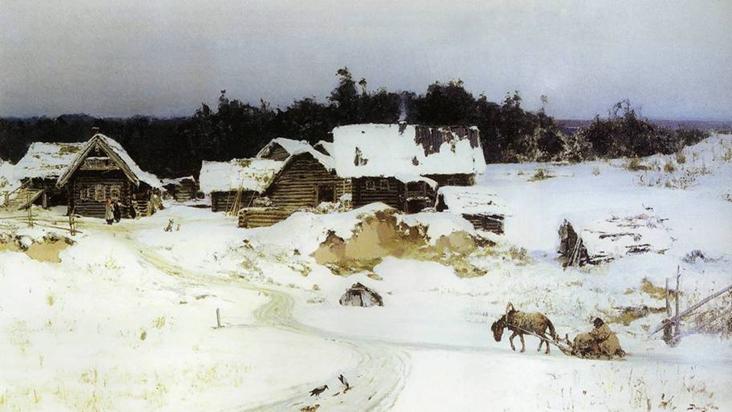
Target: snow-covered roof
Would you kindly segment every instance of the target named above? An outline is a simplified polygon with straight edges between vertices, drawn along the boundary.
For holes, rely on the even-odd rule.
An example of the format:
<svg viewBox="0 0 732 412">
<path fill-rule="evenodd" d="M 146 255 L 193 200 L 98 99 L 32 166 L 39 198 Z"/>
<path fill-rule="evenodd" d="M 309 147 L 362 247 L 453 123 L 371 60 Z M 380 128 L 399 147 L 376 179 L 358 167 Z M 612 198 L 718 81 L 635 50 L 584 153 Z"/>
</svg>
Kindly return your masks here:
<svg viewBox="0 0 732 412">
<path fill-rule="evenodd" d="M 85 144 L 84 142 L 72 143 L 58 143 L 36 142 L 31 144 L 25 156 L 19 160 L 14 169 L 15 178 L 19 180 L 27 178 L 41 178 L 56 179 L 63 174 L 64 170 L 72 163 L 74 159 L 82 150 Z"/>
<path fill-rule="evenodd" d="M 458 214 L 483 215 L 505 215 L 507 211 L 506 208 L 495 193 L 490 192 L 487 187 L 475 186 L 443 186 L 438 191 L 438 198 L 441 196 L 447 208 L 447 212 Z"/>
<path fill-rule="evenodd" d="M 192 176 L 187 176 L 176 178 L 167 178 L 161 179 L 163 186 L 172 185 L 179 185 L 183 182 L 187 180 L 196 182 L 195 181 L 195 177 L 191 175 Z"/>
<path fill-rule="evenodd" d="M 428 184 L 433 190 L 437 188 L 438 182 L 430 178 L 422 176 L 417 175 L 405 174 L 397 174 L 392 177 L 403 183 L 418 182 L 424 182 Z"/>
<path fill-rule="evenodd" d="M 11 191 L 15 189 L 19 184 L 19 183 L 15 176 L 15 171 L 14 166 L 9 162 L 0 159 L 0 192 L 7 191 Z M 0 198 L 0 206 L 5 199 Z"/>
<path fill-rule="evenodd" d="M 321 140 L 312 146 L 317 150 L 319 149 L 317 148 L 321 148 L 327 153 L 325 154 L 331 155 L 331 154 L 333 150 L 333 142 L 329 142 L 324 140 Z"/>
<path fill-rule="evenodd" d="M 337 174 L 342 177 L 382 176 L 446 174 L 482 174 L 486 166 L 477 128 L 455 127 L 433 128 L 415 125 L 391 124 L 357 124 L 333 128 L 334 139 L 330 153 L 334 160 Z"/>
<path fill-rule="evenodd" d="M 122 146 L 115 140 L 101 133 L 97 133 L 90 139 L 86 142 L 82 144 L 81 148 L 75 152 L 69 162 L 66 164 L 58 178 L 57 184 L 61 186 L 65 185 L 71 175 L 81 164 L 91 150 L 96 145 L 108 154 L 111 158 L 117 162 L 121 162 L 120 166 L 126 174 L 131 174 L 130 178 L 147 184 L 152 187 L 159 188 L 163 186 L 159 178 L 153 174 L 142 170 Z"/>
<path fill-rule="evenodd" d="M 259 151 L 256 157 L 260 159 L 263 159 L 268 157 L 271 150 L 277 145 L 281 146 L 289 155 L 288 160 L 294 156 L 305 153 L 309 153 L 327 169 L 332 171 L 334 168 L 333 159 L 329 156 L 317 150 L 307 142 L 303 140 L 297 140 L 279 137 L 274 139 Z"/>
<path fill-rule="evenodd" d="M 260 193 L 265 191 L 274 178 L 277 173 L 282 169 L 286 162 L 267 159 L 233 159 L 227 162 L 207 161 L 203 161 L 199 177 L 199 183 L 201 191 L 208 193 L 220 191 L 249 190 Z"/>
</svg>

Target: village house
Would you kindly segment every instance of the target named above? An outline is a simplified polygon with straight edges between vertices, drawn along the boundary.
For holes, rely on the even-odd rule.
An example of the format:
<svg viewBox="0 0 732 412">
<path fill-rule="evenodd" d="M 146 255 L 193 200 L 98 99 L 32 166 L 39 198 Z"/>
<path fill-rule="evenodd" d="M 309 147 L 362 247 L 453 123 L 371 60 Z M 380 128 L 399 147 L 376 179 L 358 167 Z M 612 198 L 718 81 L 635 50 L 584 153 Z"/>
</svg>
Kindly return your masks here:
<svg viewBox="0 0 732 412">
<path fill-rule="evenodd" d="M 227 162 L 209 161 L 203 161 L 199 176 L 200 190 L 210 198 L 212 210 L 216 212 L 223 212 L 236 213 L 243 207 L 251 206 L 254 200 L 260 196 L 269 186 L 275 175 L 282 167 L 285 162 L 268 159 L 233 159 Z"/>
<path fill-rule="evenodd" d="M 100 133 L 96 133 L 87 142 L 65 143 L 54 143 L 38 142 L 32 143 L 26 154 L 15 166 L 14 175 L 22 184 L 15 194 L 14 208 L 25 208 L 36 202 L 45 207 L 67 205 L 69 213 L 93 217 L 103 217 L 106 199 L 119 200 L 123 207 L 124 216 L 151 214 L 150 200 L 153 193 L 158 193 L 161 185 L 157 177 L 140 169 L 121 145 L 114 140 Z"/>
<path fill-rule="evenodd" d="M 328 151 L 333 159 L 337 176 L 351 181 L 351 198 L 353 207 L 359 207 L 374 202 L 382 202 L 407 213 L 417 212 L 434 204 L 438 187 L 446 185 L 467 186 L 474 184 L 476 175 L 483 173 L 486 166 L 477 128 L 471 127 L 447 127 L 435 128 L 417 125 L 395 124 L 359 124 L 334 128 L 333 133 L 333 144 L 322 144 L 322 150 Z"/>
<path fill-rule="evenodd" d="M 104 217 L 106 199 L 117 200 L 122 205 L 123 217 L 142 216 L 154 213 L 157 207 L 161 186 L 161 182 L 156 176 L 141 169 L 118 142 L 100 133 L 95 134 L 79 148 L 60 174 L 56 183 L 57 188 L 65 191 L 69 213 L 92 217 Z"/>
<path fill-rule="evenodd" d="M 21 209 L 36 203 L 41 204 L 44 208 L 53 206 L 66 205 L 68 201 L 67 191 L 57 187 L 56 183 L 69 165 L 83 148 L 85 144 L 84 142 L 72 143 L 59 143 L 33 142 L 25 154 L 14 167 L 14 177 L 23 184 L 13 195 L 16 200 L 13 204 L 14 208 Z"/>
<path fill-rule="evenodd" d="M 195 199 L 199 189 L 198 181 L 192 176 L 185 176 L 187 177 L 161 179 L 163 186 L 167 193 L 179 202 L 186 202 Z"/>
<path fill-rule="evenodd" d="M 338 177 L 335 173 L 332 158 L 315 149 L 305 141 L 280 138 L 276 138 L 261 149 L 256 158 L 248 159 L 235 159 L 228 162 L 203 162 L 199 179 L 202 191 L 210 195 L 213 210 L 239 214 L 240 225 L 246 227 L 267 226 L 285 218 L 295 211 L 300 209 L 317 207 L 324 203 L 347 205 L 350 199 L 346 194 L 350 194 L 350 180 Z"/>
</svg>

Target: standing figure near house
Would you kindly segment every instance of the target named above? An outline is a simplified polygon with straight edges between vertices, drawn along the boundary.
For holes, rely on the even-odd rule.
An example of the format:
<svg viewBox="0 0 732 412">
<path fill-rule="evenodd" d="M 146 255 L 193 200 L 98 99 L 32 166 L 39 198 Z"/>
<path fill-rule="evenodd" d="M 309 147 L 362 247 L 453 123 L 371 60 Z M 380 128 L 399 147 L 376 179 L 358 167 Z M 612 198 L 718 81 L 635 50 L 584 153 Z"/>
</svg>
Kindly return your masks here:
<svg viewBox="0 0 732 412">
<path fill-rule="evenodd" d="M 107 198 L 106 200 L 105 209 L 105 219 L 108 225 L 112 225 L 115 216 L 114 215 L 114 206 L 113 206 L 111 198 Z"/>
<path fill-rule="evenodd" d="M 119 202 L 119 200 L 115 199 L 113 203 L 113 214 L 115 222 L 118 223 L 121 221 L 122 215 L 122 208 Z"/>
<path fill-rule="evenodd" d="M 133 193 L 131 196 L 131 201 L 129 209 L 130 217 L 130 218 L 135 219 L 137 218 L 139 205 L 136 194 Z"/>
</svg>

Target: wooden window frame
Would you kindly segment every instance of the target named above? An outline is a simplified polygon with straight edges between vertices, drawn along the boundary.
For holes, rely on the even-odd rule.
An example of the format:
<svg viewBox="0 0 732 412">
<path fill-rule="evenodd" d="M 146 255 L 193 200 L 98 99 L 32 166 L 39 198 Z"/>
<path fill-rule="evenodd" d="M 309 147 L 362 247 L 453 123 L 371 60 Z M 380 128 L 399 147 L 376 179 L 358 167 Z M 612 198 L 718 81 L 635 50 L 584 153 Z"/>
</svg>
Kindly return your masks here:
<svg viewBox="0 0 732 412">
<path fill-rule="evenodd" d="M 379 189 L 384 191 L 388 191 L 390 190 L 389 179 L 387 178 L 381 178 L 379 184 Z"/>
</svg>

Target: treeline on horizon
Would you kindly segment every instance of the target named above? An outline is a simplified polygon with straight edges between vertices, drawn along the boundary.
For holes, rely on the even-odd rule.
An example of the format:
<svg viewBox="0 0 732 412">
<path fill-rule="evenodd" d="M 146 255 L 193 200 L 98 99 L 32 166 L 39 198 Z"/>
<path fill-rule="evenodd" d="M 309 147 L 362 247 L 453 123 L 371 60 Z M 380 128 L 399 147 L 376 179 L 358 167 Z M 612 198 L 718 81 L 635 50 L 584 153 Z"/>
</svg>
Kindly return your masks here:
<svg viewBox="0 0 732 412">
<path fill-rule="evenodd" d="M 232 158 L 252 157 L 274 137 L 285 137 L 306 140 L 311 143 L 332 139 L 330 132 L 335 126 L 359 123 L 394 123 L 398 121 L 432 126 L 465 125 L 478 126 L 487 162 L 553 161 L 566 160 L 575 162 L 595 158 L 632 157 L 675 152 L 706 137 L 707 133 L 697 129 L 670 129 L 659 127 L 639 116 L 627 100 L 621 101 L 612 107 L 607 118 L 596 117 L 591 124 L 575 133 L 564 133 L 552 117 L 547 115 L 543 108 L 532 113 L 522 108 L 519 92 L 509 93 L 501 103 L 491 102 L 483 95 L 476 97 L 464 88 L 462 81 L 436 82 L 428 86 L 424 94 L 409 92 L 394 92 L 383 89 L 369 91 L 366 79 L 355 81 L 347 67 L 337 70 L 338 83 L 324 103 L 309 97 L 297 100 L 284 109 L 273 108 L 263 99 L 257 105 L 228 98 L 223 90 L 216 109 L 202 103 L 192 116 L 167 119 L 139 116 L 122 119 L 112 118 L 97 118 L 85 115 L 63 115 L 56 118 L 0 119 L 0 158 L 16 162 L 22 157 L 32 142 L 74 142 L 89 139 L 91 127 L 99 127 L 100 131 L 119 141 L 142 168 L 163 177 L 175 177 L 198 174 L 202 160 L 228 160 Z M 548 99 L 542 95 L 543 104 Z"/>
</svg>

